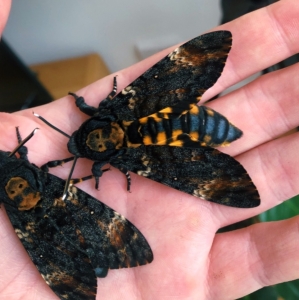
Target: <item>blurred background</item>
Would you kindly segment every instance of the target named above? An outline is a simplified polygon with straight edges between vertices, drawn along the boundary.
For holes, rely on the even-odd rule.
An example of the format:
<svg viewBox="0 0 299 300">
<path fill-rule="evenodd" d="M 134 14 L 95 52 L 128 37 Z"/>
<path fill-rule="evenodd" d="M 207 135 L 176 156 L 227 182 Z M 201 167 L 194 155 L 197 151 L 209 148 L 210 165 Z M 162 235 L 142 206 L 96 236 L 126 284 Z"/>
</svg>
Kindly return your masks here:
<svg viewBox="0 0 299 300">
<path fill-rule="evenodd" d="M 10 112 L 46 103 L 64 96 L 70 91 L 75 91 L 111 73 L 127 67 L 163 49 L 192 38 L 220 24 L 234 19 L 246 13 L 275 2 L 275 0 L 227 0 L 219 1 L 187 0 L 183 1 L 159 0 L 144 1 L 130 0 L 126 1 L 118 0 L 111 1 L 91 0 L 86 1 L 72 0 L 56 1 L 44 0 L 18 1 L 14 0 L 12 6 L 10 16 L 0 44 L 0 111 Z M 298 196 L 256 217 L 220 230 L 223 231 L 233 230 L 259 222 L 274 221 L 289 218 L 298 214 Z M 286 300 L 299 299 L 299 281 L 293 281 L 265 288 L 243 298 L 243 300 L 264 299 Z M 299 61 L 297 55 L 289 59 L 267 69 L 263 73 L 271 72 Z"/>
<path fill-rule="evenodd" d="M 4 38 L 0 46 L 0 111 L 13 111 L 26 107 L 39 105 L 64 96 L 70 91 L 75 91 L 108 74 L 129 66 L 163 49 L 192 38 L 218 25 L 221 17 L 220 1 L 188 0 L 184 1 L 158 0 L 143 2 L 137 0 L 121 1 L 123 0 L 108 1 L 90 0 L 86 2 L 75 0 L 56 1 L 48 0 L 32 0 L 30 1 L 13 1 L 10 16 L 3 35 Z M 22 78 L 30 76 L 25 84 Z M 7 62 L 13 60 L 13 68 Z M 24 66 L 29 67 L 26 71 Z M 22 70 L 13 71 L 18 68 Z"/>
<path fill-rule="evenodd" d="M 108 1 L 90 0 L 86 2 L 75 0 L 54 1 L 48 0 L 32 0 L 30 1 L 13 1 L 10 16 L 3 36 L 25 63 L 29 65 L 50 61 L 85 55 L 94 52 L 100 54 L 110 71 L 114 72 L 136 63 L 139 59 L 136 52 L 137 47 L 146 49 L 141 51 L 151 50 L 155 53 L 162 49 L 192 38 L 211 28 L 217 26 L 220 21 L 220 1 L 190 0 L 183 1 L 159 0 L 144 1 L 132 0 L 126 1 L 120 0 Z"/>
</svg>

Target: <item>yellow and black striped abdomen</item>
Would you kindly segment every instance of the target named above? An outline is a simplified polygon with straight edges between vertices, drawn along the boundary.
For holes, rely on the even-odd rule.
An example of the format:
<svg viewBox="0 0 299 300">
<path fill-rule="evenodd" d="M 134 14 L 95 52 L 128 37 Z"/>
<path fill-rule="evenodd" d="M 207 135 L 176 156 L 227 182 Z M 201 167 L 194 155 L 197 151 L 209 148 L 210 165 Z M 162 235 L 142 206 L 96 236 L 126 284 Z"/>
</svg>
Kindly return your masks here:
<svg viewBox="0 0 299 300">
<path fill-rule="evenodd" d="M 193 106 L 190 110 L 186 111 L 181 114 L 169 113 L 156 113 L 133 122 L 128 128 L 127 132 L 129 142 L 136 143 L 138 139 L 138 144 L 155 145 L 184 146 L 186 139 L 196 142 L 198 142 L 203 146 L 212 146 L 210 147 L 224 146 L 237 139 L 242 136 L 242 131 L 233 125 L 223 116 L 210 108 L 203 106 Z"/>
</svg>

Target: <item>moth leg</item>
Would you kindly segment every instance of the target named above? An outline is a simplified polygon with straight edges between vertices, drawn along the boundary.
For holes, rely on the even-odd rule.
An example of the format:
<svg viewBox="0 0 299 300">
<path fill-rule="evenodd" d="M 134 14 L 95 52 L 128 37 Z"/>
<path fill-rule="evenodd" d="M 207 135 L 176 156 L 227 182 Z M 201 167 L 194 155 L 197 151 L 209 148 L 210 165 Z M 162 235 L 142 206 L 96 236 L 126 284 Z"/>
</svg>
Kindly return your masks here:
<svg viewBox="0 0 299 300">
<path fill-rule="evenodd" d="M 76 106 L 84 113 L 90 116 L 94 116 L 98 111 L 98 108 L 96 108 L 92 106 L 87 105 L 83 97 L 81 96 L 76 95 L 75 93 L 69 92 L 69 95 L 72 95 L 75 99 Z M 108 95 L 99 105 L 99 107 L 101 103 L 104 102 L 104 103 L 109 101 L 116 95 L 117 89 L 117 84 L 116 77 L 115 75 L 113 82 L 113 88 L 111 92 Z"/>
<path fill-rule="evenodd" d="M 74 157 L 69 157 L 71 158 L 67 158 L 62 160 L 56 160 L 50 161 L 40 167 L 41 170 L 45 172 L 48 172 L 49 168 L 53 168 L 58 166 L 62 166 L 63 164 L 68 162 L 74 160 Z"/>
<path fill-rule="evenodd" d="M 79 96 L 74 93 L 69 92 L 69 95 L 72 95 L 75 99 L 76 106 L 84 113 L 90 116 L 92 116 L 98 111 L 97 108 L 90 106 L 86 104 L 84 98 L 80 96 Z"/>
<path fill-rule="evenodd" d="M 102 171 L 102 167 L 107 163 L 105 162 L 95 162 L 92 167 L 92 173 L 94 177 L 96 182 L 95 185 L 95 187 L 98 191 L 99 183 L 99 178 L 102 176 L 103 172 L 107 171 L 107 169 L 103 170 Z"/>
<path fill-rule="evenodd" d="M 28 156 L 27 158 L 28 151 L 26 147 L 22 147 L 18 150 L 19 156 L 20 154 L 20 159 L 28 160 Z"/>
<path fill-rule="evenodd" d="M 89 180 L 95 177 L 94 175 L 87 175 L 89 176 L 85 176 L 80 178 L 73 178 L 70 180 L 70 184 L 74 185 L 75 184 L 88 180 Z M 102 172 L 103 173 L 110 170 L 110 168 L 105 169 L 101 170 Z"/>
<path fill-rule="evenodd" d="M 73 185 L 84 181 L 89 180 L 95 177 L 93 176 L 95 175 L 89 175 L 84 177 L 78 178 L 74 178 L 70 180 L 70 185 Z"/>
<path fill-rule="evenodd" d="M 130 174 L 128 170 L 124 168 L 119 168 L 120 171 L 124 174 L 125 174 L 127 181 L 127 191 L 130 192 L 132 191 L 130 191 L 131 183 L 131 179 Z"/>
<path fill-rule="evenodd" d="M 21 143 L 22 141 L 21 135 L 20 134 L 19 129 L 20 128 L 16 127 L 16 132 L 18 143 Z"/>
<path fill-rule="evenodd" d="M 99 103 L 99 111 L 100 109 L 102 110 L 106 108 L 106 109 L 110 109 L 113 103 L 111 101 L 114 97 L 116 95 L 117 89 L 117 84 L 116 75 L 113 80 L 113 88 L 112 90 L 104 100 Z"/>
<path fill-rule="evenodd" d="M 19 148 L 17 152 L 19 153 L 21 159 L 27 160 L 28 162 L 28 158 L 27 156 L 28 152 L 27 147 L 23 146 Z M 22 141 L 21 135 L 20 134 L 19 129 L 20 128 L 16 127 L 16 136 L 17 134 L 18 143 L 21 143 Z"/>
<path fill-rule="evenodd" d="M 105 100 L 109 100 L 113 99 L 116 94 L 117 90 L 117 84 L 116 75 L 113 80 L 113 88 L 112 90 L 108 95 Z"/>
</svg>

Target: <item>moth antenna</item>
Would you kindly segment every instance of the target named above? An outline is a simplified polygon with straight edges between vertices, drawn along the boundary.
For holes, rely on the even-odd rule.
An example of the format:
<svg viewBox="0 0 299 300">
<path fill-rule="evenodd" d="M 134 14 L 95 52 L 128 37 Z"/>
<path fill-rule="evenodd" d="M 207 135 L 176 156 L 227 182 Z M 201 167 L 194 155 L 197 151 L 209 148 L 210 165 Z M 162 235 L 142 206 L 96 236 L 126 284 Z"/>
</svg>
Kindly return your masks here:
<svg viewBox="0 0 299 300">
<path fill-rule="evenodd" d="M 67 137 L 68 138 L 72 137 L 70 136 L 58 128 L 53 125 L 45 119 L 36 113 L 33 112 L 33 115 L 40 119 L 42 121 L 47 125 L 53 129 L 59 132 L 63 135 Z"/>
<path fill-rule="evenodd" d="M 33 137 L 35 133 L 39 128 L 35 128 L 25 139 L 20 142 L 17 146 L 9 155 L 9 157 L 12 157 L 23 145 Z M 17 133 L 19 133 L 18 130 L 18 126 L 17 129 Z M 19 135 L 18 135 L 19 137 L 21 136 Z"/>
<path fill-rule="evenodd" d="M 67 195 L 69 187 L 71 180 L 72 175 L 78 158 L 79 157 L 75 156 L 74 159 L 73 165 L 72 166 L 68 177 L 66 181 L 62 197 L 63 202 L 64 201 Z"/>
</svg>

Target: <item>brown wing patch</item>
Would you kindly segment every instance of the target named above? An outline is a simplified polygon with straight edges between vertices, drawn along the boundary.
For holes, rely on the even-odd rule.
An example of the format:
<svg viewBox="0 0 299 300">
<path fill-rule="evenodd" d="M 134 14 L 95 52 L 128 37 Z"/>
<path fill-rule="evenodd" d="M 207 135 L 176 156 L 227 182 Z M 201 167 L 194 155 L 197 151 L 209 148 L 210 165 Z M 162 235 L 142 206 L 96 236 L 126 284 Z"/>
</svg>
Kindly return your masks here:
<svg viewBox="0 0 299 300">
<path fill-rule="evenodd" d="M 46 283 L 50 286 L 55 286 L 55 288 L 61 290 L 61 292 L 59 296 L 63 299 L 67 299 L 71 300 L 69 293 L 63 291 L 64 287 L 66 289 L 72 288 L 75 295 L 80 294 L 85 297 L 83 298 L 90 299 L 95 299 L 96 295 L 95 290 L 96 292 L 96 287 L 88 287 L 84 284 L 83 284 L 77 279 L 70 275 L 66 272 L 61 270 L 59 266 L 57 266 L 53 263 L 51 263 L 51 269 L 53 270 L 51 273 L 41 274 Z M 75 298 L 73 299 L 77 299 L 79 298 Z"/>
<path fill-rule="evenodd" d="M 232 37 L 226 39 L 226 43 L 222 45 L 224 47 L 212 50 L 212 48 L 207 51 L 206 46 L 201 39 L 195 39 L 177 48 L 171 53 L 169 55 L 170 60 L 174 61 L 177 66 L 176 70 L 183 67 L 190 68 L 190 66 L 194 66 L 199 69 L 204 68 L 207 62 L 214 61 L 218 61 L 222 58 L 224 59 L 222 63 L 225 64 L 226 57 L 227 57 L 231 47 L 231 43 Z"/>
</svg>

